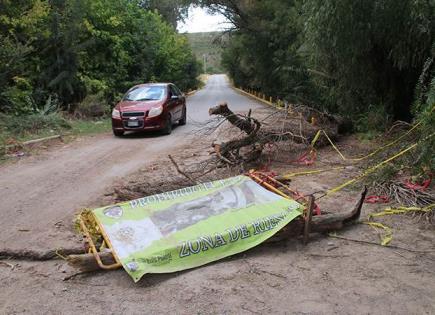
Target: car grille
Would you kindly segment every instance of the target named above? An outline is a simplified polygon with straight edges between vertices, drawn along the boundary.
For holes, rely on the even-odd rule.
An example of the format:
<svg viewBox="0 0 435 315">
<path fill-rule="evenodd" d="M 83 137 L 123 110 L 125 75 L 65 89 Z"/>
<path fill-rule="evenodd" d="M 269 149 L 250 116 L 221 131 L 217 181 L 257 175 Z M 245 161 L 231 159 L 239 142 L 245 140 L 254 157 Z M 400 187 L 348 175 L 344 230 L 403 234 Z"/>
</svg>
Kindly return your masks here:
<svg viewBox="0 0 435 315">
<path fill-rule="evenodd" d="M 131 129 L 143 128 L 144 126 L 144 122 L 145 121 L 141 120 L 138 121 L 139 125 L 137 126 L 128 126 L 128 120 L 124 120 L 123 122 L 124 128 Z"/>
<path fill-rule="evenodd" d="M 143 117 L 145 116 L 145 112 L 123 112 L 122 115 L 122 117 Z"/>
</svg>

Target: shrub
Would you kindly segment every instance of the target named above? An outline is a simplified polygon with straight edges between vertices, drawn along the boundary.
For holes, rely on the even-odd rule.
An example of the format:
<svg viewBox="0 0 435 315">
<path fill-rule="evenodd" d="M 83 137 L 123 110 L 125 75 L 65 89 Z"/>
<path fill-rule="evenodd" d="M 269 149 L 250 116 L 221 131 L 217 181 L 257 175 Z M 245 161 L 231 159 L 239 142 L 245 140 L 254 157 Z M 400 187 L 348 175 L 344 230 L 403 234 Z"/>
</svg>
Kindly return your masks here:
<svg viewBox="0 0 435 315">
<path fill-rule="evenodd" d="M 40 114 L 34 114 L 23 116 L 8 115 L 0 113 L 0 134 L 3 134 L 3 137 L 8 134 L 16 136 L 22 136 L 28 134 L 32 134 L 40 132 L 44 130 L 48 130 L 59 131 L 66 129 L 70 129 L 71 127 L 67 120 L 62 117 L 59 113 L 54 113 L 46 115 Z"/>
<path fill-rule="evenodd" d="M 373 139 L 377 135 L 380 133 L 385 132 L 387 126 L 389 126 L 392 120 L 392 118 L 388 113 L 385 108 L 385 106 L 381 105 L 376 106 L 370 105 L 366 113 L 360 115 L 356 122 L 356 130 L 361 133 L 363 133 L 365 137 L 369 139 Z"/>
<path fill-rule="evenodd" d="M 9 113 L 15 115 L 29 114 L 34 112 L 34 102 L 32 96 L 32 88 L 23 88 L 18 85 L 6 88 L 0 95 L 2 102 L 5 106 L 4 111 Z"/>
<path fill-rule="evenodd" d="M 416 173 L 432 173 L 435 169 L 435 70 L 434 59 L 430 58 L 426 63 L 416 88 L 416 100 L 413 107 L 414 114 L 416 115 L 416 121 L 421 122 L 419 137 L 422 142 L 417 149 L 417 157 L 413 162 Z"/>
<path fill-rule="evenodd" d="M 108 105 L 106 100 L 102 93 L 97 94 L 93 94 L 89 95 L 80 103 L 78 105 L 75 110 L 74 114 L 80 118 L 94 118 L 101 117 L 108 114 L 110 109 L 109 105 Z"/>
</svg>

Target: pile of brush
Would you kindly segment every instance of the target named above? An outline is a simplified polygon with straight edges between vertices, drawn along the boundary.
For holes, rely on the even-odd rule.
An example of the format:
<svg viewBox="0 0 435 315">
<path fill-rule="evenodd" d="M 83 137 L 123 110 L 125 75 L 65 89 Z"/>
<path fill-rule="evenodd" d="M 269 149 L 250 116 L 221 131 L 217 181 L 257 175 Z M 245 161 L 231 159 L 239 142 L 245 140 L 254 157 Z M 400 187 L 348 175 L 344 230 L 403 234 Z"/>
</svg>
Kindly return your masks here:
<svg viewBox="0 0 435 315">
<path fill-rule="evenodd" d="M 379 182 L 375 182 L 372 186 L 372 190 L 378 195 L 383 196 L 387 196 L 390 201 L 406 207 L 417 207 L 424 208 L 435 204 L 435 195 L 432 190 L 424 189 L 414 189 L 410 188 L 408 184 L 403 182 L 390 180 L 391 181 Z M 435 212 L 433 207 L 431 211 L 421 212 L 412 212 L 412 216 L 416 216 L 420 219 L 425 219 L 430 222 L 434 222 Z"/>
</svg>

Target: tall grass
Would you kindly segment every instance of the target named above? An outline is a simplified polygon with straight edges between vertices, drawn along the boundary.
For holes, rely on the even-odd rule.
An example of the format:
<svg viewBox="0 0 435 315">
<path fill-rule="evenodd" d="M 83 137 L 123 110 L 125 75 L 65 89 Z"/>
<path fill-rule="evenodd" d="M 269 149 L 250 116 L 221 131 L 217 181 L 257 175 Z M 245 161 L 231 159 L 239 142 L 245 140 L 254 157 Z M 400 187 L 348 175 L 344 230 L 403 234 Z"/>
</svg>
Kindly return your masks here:
<svg viewBox="0 0 435 315">
<path fill-rule="evenodd" d="M 35 114 L 18 116 L 8 115 L 0 113 L 0 133 L 5 137 L 9 136 L 14 137 L 22 137 L 39 133 L 47 130 L 55 132 L 71 129 L 70 123 L 58 113 L 44 114 Z"/>
</svg>

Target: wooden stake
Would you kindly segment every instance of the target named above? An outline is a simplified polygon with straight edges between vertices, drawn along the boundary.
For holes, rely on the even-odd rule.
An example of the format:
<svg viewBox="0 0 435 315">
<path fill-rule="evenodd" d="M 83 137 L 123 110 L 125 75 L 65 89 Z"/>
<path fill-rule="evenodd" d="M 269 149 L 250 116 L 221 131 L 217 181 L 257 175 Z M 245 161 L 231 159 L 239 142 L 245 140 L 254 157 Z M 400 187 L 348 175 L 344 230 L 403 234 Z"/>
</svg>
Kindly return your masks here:
<svg viewBox="0 0 435 315">
<path fill-rule="evenodd" d="M 308 203 L 307 212 L 305 218 L 304 233 L 303 242 L 305 246 L 308 243 L 310 230 L 311 227 L 312 215 L 314 207 L 314 198 L 311 194 L 309 197 L 308 195 Z"/>
</svg>

